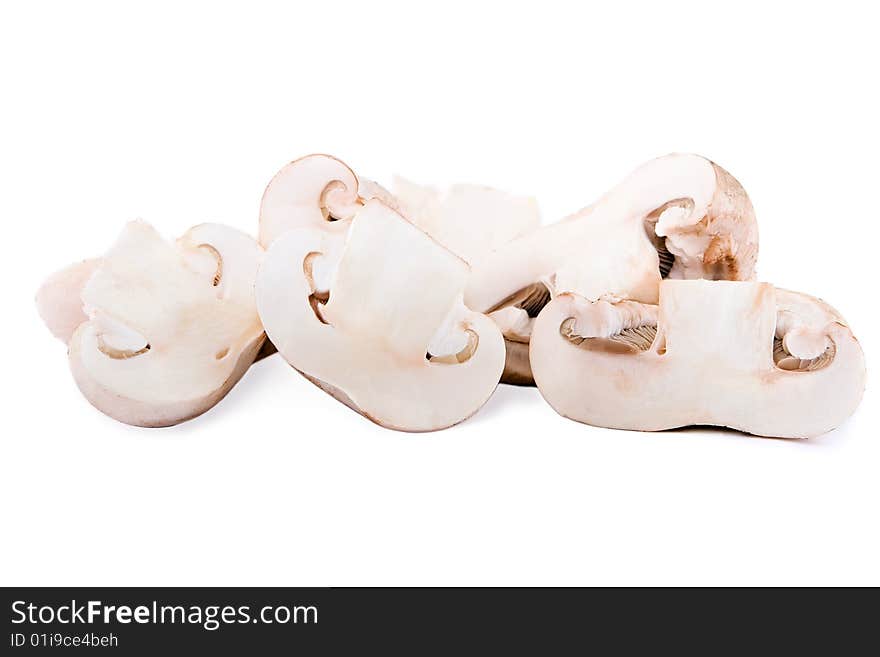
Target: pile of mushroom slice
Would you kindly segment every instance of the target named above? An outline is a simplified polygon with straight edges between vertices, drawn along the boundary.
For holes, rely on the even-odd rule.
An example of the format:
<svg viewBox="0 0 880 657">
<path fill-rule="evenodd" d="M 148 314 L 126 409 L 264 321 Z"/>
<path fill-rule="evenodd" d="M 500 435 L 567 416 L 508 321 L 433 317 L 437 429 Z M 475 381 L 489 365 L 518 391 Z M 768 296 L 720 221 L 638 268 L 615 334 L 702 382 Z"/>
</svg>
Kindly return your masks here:
<svg viewBox="0 0 880 657">
<path fill-rule="evenodd" d="M 432 431 L 452 426 L 478 411 L 501 382 L 535 387 L 560 415 L 594 426 L 653 431 L 693 425 L 717 425 L 768 437 L 811 437 L 833 430 L 856 409 L 866 384 L 863 352 L 843 318 L 822 300 L 754 281 L 759 239 L 754 210 L 741 184 L 719 165 L 697 155 L 673 154 L 646 162 L 593 204 L 553 224 L 542 225 L 535 200 L 471 184 L 440 190 L 395 177 L 389 191 L 330 155 L 309 155 L 287 164 L 270 181 L 261 200 L 258 239 L 216 223 L 196 226 L 175 242 L 166 242 L 147 223 L 130 222 L 105 256 L 80 262 L 50 277 L 37 294 L 38 309 L 50 330 L 67 344 L 73 377 L 88 401 L 111 417 L 136 426 L 168 426 L 194 417 L 218 403 L 255 360 L 275 351 L 313 384 L 377 424 L 401 431 Z"/>
</svg>

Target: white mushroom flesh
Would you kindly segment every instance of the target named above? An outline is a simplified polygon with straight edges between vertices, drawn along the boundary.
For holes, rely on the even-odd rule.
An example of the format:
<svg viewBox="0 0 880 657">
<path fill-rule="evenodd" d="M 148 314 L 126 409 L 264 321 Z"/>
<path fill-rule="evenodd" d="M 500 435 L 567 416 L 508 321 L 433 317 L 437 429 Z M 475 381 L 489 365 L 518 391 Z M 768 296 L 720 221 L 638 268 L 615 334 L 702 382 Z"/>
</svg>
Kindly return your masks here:
<svg viewBox="0 0 880 657">
<path fill-rule="evenodd" d="M 504 363 L 504 343 L 499 331 L 487 316 L 469 311 L 461 301 L 468 274 L 468 265 L 380 201 L 371 200 L 357 213 L 351 223 L 326 300 L 314 304 L 314 287 L 305 275 L 299 282 L 292 274 L 310 254 L 319 254 L 336 240 L 315 228 L 289 231 L 272 244 L 257 278 L 256 293 L 259 312 L 270 339 L 289 363 L 324 389 L 377 423 L 400 430 L 423 431 L 445 428 L 468 417 L 488 399 L 498 382 Z"/>
<path fill-rule="evenodd" d="M 101 260 L 81 290 L 81 301 L 87 321 L 80 324 L 70 339 L 69 359 L 76 380 L 86 397 L 103 412 L 123 422 L 146 426 L 164 426 L 188 419 L 210 408 L 238 379 L 255 356 L 264 338 L 251 290 L 262 251 L 253 239 L 242 233 L 219 225 L 205 224 L 193 228 L 176 243 L 165 242 L 151 226 L 142 222 L 129 223 L 108 253 Z"/>
<path fill-rule="evenodd" d="M 629 302 L 588 301 L 573 294 L 562 294 L 545 307 L 535 324 L 529 349 L 534 378 L 543 396 L 562 415 L 585 423 L 622 429 L 657 430 L 697 424 L 725 426 L 760 435 L 783 437 L 810 437 L 830 431 L 846 419 L 858 405 L 865 383 L 864 357 L 858 343 L 838 314 L 820 300 L 760 283 L 694 281 L 663 281 L 659 306 Z M 790 333 L 795 344 L 806 334 L 814 341 L 803 355 L 811 357 L 807 360 L 791 355 L 784 346 Z"/>
</svg>

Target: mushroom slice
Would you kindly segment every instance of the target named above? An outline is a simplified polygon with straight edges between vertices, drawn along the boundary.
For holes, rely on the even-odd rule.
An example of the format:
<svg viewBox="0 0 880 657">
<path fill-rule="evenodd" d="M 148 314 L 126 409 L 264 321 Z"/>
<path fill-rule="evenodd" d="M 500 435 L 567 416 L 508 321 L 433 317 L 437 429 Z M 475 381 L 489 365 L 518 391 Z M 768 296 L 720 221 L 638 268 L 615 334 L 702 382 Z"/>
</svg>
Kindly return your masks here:
<svg viewBox="0 0 880 657">
<path fill-rule="evenodd" d="M 839 314 L 818 299 L 755 282 L 667 281 L 661 283 L 659 306 L 619 300 L 590 301 L 572 293 L 559 295 L 544 308 L 534 324 L 530 345 L 531 365 L 537 385 L 545 399 L 562 415 L 584 423 L 612 428 L 654 431 L 690 425 L 720 425 L 763 436 L 807 438 L 833 430 L 855 411 L 865 387 L 865 364 L 861 347 Z"/>
<path fill-rule="evenodd" d="M 489 253 L 505 244 L 540 227 L 540 215 L 536 201 L 532 198 L 515 196 L 489 187 L 463 184 L 456 184 L 442 191 L 432 187 L 421 186 L 396 175 L 393 181 L 392 189 L 402 214 L 447 248 L 470 264 L 476 264 Z"/>
<path fill-rule="evenodd" d="M 379 425 L 406 431 L 427 431 L 445 428 L 466 419 L 480 408 L 497 386 L 504 364 L 504 342 L 492 319 L 467 309 L 461 301 L 469 266 L 379 200 L 369 200 L 354 217 L 334 269 L 328 274 L 329 290 L 324 300 L 316 295 L 316 282 L 309 274 L 309 263 L 333 246 L 334 237 L 315 227 L 287 232 L 273 242 L 257 275 L 256 303 L 268 336 L 284 358 L 317 385 Z"/>
<path fill-rule="evenodd" d="M 533 198 L 516 196 L 485 186 L 458 184 L 443 190 L 416 184 L 400 177 L 395 177 L 392 188 L 403 214 L 439 242 L 474 266 L 479 266 L 492 252 L 540 227 L 540 215 L 537 203 Z M 533 383 L 528 367 L 528 333 L 531 319 L 550 297 L 545 286 L 538 284 L 521 292 L 518 298 L 496 306 L 502 309 L 497 313 L 491 312 L 497 308 L 484 308 L 500 327 L 506 343 L 506 362 L 502 382 L 526 385 Z M 530 303 L 536 307 L 530 316 Z"/>
<path fill-rule="evenodd" d="M 252 288 L 262 251 L 253 238 L 236 230 L 216 224 L 202 224 L 191 229 L 175 243 L 166 242 L 145 222 L 130 222 L 105 257 L 91 262 L 91 275 L 83 271 L 51 278 L 38 295 L 38 304 L 52 331 L 63 339 L 74 320 L 58 324 L 52 311 L 44 310 L 53 298 L 49 291 L 57 285 L 69 291 L 79 302 L 65 301 L 65 315 L 74 318 L 73 308 L 79 305 L 82 320 L 69 336 L 69 361 L 76 382 L 87 399 L 102 412 L 124 423 L 149 427 L 168 426 L 190 419 L 209 409 L 227 393 L 253 361 L 265 338 L 256 310 Z"/>
<path fill-rule="evenodd" d="M 377 198 L 394 207 L 395 201 L 389 192 L 373 181 L 366 179 L 360 180 L 346 164 L 330 155 L 312 154 L 298 159 L 283 167 L 268 184 L 262 199 L 260 213 L 259 242 L 265 249 L 279 236 L 288 230 L 308 227 L 319 228 L 331 235 L 343 236 L 351 219 L 366 199 Z"/>
<path fill-rule="evenodd" d="M 510 242 L 539 228 L 542 221 L 537 202 L 532 198 L 511 195 L 493 188 L 476 185 L 454 185 L 443 191 L 416 184 L 398 176 L 393 181 L 392 189 L 404 215 L 428 234 L 469 263 L 478 265 L 492 252 Z M 504 337 L 506 357 L 502 382 L 520 385 L 534 384 L 528 367 L 529 357 L 528 351 L 530 320 L 547 301 L 544 296 L 548 289 L 538 284 L 523 291 L 518 298 L 507 303 L 497 312 L 489 312 Z M 532 303 L 534 314 L 529 315 Z"/>
<path fill-rule="evenodd" d="M 665 278 L 751 280 L 754 276 L 758 236 L 753 208 L 743 189 L 731 175 L 709 160 L 695 155 L 673 154 L 645 163 L 596 203 L 557 223 L 530 232 L 493 251 L 475 264 L 465 297 L 467 305 L 479 311 L 496 311 L 507 306 L 522 307 L 521 299 L 529 299 L 528 315 L 533 318 L 553 295 L 571 291 L 592 301 L 610 295 L 647 303 L 656 303 L 660 281 Z M 518 375 L 527 382 L 531 381 L 526 362 Z"/>
<path fill-rule="evenodd" d="M 259 229 L 259 242 L 265 249 L 281 235 L 290 230 L 312 228 L 321 232 L 325 239 L 323 252 L 311 255 L 305 266 L 313 286 L 314 300 L 320 299 L 325 302 L 328 295 L 329 273 L 335 271 L 351 220 L 367 199 L 377 198 L 396 210 L 397 203 L 393 196 L 379 184 L 368 179 L 359 179 L 345 163 L 330 155 L 312 154 L 293 161 L 281 169 L 268 184 L 261 202 Z M 261 358 L 275 352 L 270 340 L 260 354 Z"/>
<path fill-rule="evenodd" d="M 318 229 L 327 237 L 322 254 L 316 254 L 309 266 L 314 282 L 314 301 L 329 294 L 323 273 L 335 270 L 351 219 L 365 201 L 374 197 L 401 214 L 451 251 L 469 263 L 480 260 L 490 251 L 538 227 L 540 220 L 536 202 L 530 198 L 513 196 L 492 188 L 472 185 L 455 185 L 444 191 L 416 184 L 395 176 L 392 194 L 373 181 L 356 176 L 348 166 L 332 156 L 316 154 L 295 160 L 280 170 L 266 188 L 261 206 L 260 221 L 260 242 L 265 248 L 288 229 L 310 227 Z M 522 352 L 522 344 L 509 346 L 512 362 L 528 359 Z M 272 343 L 268 341 L 261 355 L 272 354 Z"/>
</svg>

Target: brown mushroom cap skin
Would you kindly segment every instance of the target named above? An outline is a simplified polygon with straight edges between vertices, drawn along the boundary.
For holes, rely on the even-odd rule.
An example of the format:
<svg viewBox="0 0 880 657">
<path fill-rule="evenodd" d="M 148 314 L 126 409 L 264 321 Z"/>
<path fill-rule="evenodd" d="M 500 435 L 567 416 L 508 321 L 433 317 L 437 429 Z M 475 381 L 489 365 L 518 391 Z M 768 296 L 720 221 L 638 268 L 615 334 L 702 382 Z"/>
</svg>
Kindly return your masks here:
<svg viewBox="0 0 880 657">
<path fill-rule="evenodd" d="M 500 382 L 512 385 L 531 387 L 535 385 L 534 378 L 529 359 L 529 346 L 528 342 L 522 342 L 515 340 L 505 338 L 505 344 L 506 354 L 504 370 Z"/>
<path fill-rule="evenodd" d="M 685 227 L 665 237 L 665 246 L 676 258 L 668 277 L 674 279 L 696 279 L 746 281 L 754 279 L 758 253 L 758 228 L 753 206 L 742 185 L 728 172 L 716 163 L 711 162 L 717 187 L 704 217 L 690 228 Z"/>
<path fill-rule="evenodd" d="M 777 290 L 767 283 L 665 280 L 660 286 L 660 307 L 633 302 L 591 302 L 572 294 L 562 294 L 544 308 L 536 321 L 530 345 L 530 357 L 536 383 L 543 396 L 561 415 L 591 425 L 630 430 L 655 431 L 693 425 L 717 425 L 763 436 L 797 438 L 815 437 L 838 427 L 857 407 L 865 387 L 864 355 L 852 332 L 827 305 L 806 295 Z M 784 369 L 773 349 L 779 345 L 778 328 L 787 312 L 798 317 L 797 330 L 812 332 L 827 340 L 826 352 L 815 359 L 799 361 L 800 369 Z M 649 344 L 635 346 L 621 339 L 621 331 L 638 325 L 651 326 L 654 312 L 656 332 Z M 631 308 L 617 308 L 622 303 Z"/>
</svg>

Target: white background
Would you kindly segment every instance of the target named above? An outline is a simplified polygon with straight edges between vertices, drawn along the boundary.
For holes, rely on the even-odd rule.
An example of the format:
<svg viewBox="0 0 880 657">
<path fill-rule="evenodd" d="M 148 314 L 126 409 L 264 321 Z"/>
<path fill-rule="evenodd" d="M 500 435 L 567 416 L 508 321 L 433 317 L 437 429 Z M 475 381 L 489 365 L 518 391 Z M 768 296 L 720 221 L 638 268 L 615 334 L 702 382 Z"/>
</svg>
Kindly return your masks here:
<svg viewBox="0 0 880 657">
<path fill-rule="evenodd" d="M 0 214 L 3 222 L 2 425 L 0 583 L 37 585 L 688 584 L 880 584 L 880 442 L 873 376 L 857 415 L 831 435 L 807 442 L 760 439 L 728 431 L 692 430 L 642 434 L 592 428 L 558 417 L 535 390 L 501 386 L 480 413 L 460 426 L 434 434 L 410 435 L 380 429 L 318 390 L 276 357 L 255 366 L 219 406 L 196 420 L 168 430 L 132 429 L 102 416 L 80 396 L 68 371 L 64 347 L 45 330 L 32 303 L 41 279 L 69 262 L 105 251 L 127 219 L 143 217 L 171 238 L 203 220 L 220 221 L 255 232 L 259 200 L 267 180 L 288 160 L 315 151 L 334 153 L 363 175 L 387 182 L 395 171 L 425 183 L 478 182 L 537 197 L 547 222 L 589 203 L 643 161 L 673 151 L 693 151 L 714 159 L 741 180 L 756 206 L 761 232 L 760 279 L 823 297 L 845 314 L 873 366 L 877 349 L 878 140 L 877 16 L 869 3 L 598 3 L 438 3 L 243 3 L 238 6 L 115 2 L 4 3 L 0 15 Z"/>
</svg>

